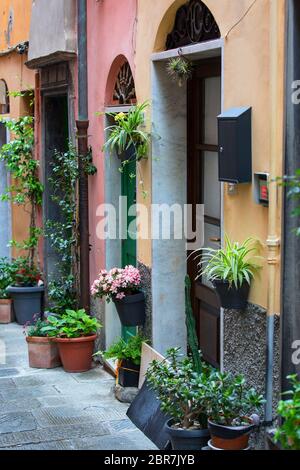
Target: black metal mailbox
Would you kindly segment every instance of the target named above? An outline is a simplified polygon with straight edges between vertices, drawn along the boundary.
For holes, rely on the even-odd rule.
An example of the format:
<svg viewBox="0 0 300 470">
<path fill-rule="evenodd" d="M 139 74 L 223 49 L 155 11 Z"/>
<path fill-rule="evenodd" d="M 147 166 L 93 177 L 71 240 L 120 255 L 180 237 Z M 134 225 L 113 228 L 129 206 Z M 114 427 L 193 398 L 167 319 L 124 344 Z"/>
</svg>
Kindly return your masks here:
<svg viewBox="0 0 300 470">
<path fill-rule="evenodd" d="M 253 110 L 249 107 L 242 107 L 240 108 L 233 108 L 225 112 L 218 116 L 219 159 L 219 180 L 223 182 L 227 182 L 235 184 L 242 183 L 248 183 L 252 181 L 252 124 L 251 119 Z"/>
</svg>

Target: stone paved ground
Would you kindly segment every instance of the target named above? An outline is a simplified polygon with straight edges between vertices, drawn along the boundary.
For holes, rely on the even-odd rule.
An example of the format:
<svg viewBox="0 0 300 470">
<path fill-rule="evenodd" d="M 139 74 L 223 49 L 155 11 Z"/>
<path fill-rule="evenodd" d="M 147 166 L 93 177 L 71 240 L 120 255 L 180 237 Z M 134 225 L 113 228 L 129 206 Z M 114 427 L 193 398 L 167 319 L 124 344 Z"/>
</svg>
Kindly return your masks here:
<svg viewBox="0 0 300 470">
<path fill-rule="evenodd" d="M 0 450 L 26 449 L 33 450 L 146 450 L 155 448 L 153 444 L 126 418 L 127 405 L 118 402 L 111 391 L 115 381 L 100 366 L 88 372 L 83 374 L 67 374 L 61 368 L 50 370 L 29 369 L 27 358 L 27 347 L 22 328 L 14 323 L 9 325 L 0 325 Z M 3 347 L 4 343 L 6 348 L 6 360 L 3 364 Z"/>
</svg>

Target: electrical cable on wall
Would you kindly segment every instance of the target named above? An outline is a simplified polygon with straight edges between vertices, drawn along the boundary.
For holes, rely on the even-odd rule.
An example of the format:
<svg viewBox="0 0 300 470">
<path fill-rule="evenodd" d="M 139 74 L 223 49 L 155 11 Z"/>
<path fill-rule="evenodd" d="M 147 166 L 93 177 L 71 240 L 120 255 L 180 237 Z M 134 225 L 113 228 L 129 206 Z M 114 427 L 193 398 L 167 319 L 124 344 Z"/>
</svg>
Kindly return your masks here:
<svg viewBox="0 0 300 470">
<path fill-rule="evenodd" d="M 233 30 L 235 27 L 239 25 L 248 14 L 251 10 L 257 1 L 258 0 L 254 0 L 253 2 L 248 8 L 242 16 L 229 30 L 225 35 L 225 39 L 227 39 L 229 35 Z"/>
</svg>

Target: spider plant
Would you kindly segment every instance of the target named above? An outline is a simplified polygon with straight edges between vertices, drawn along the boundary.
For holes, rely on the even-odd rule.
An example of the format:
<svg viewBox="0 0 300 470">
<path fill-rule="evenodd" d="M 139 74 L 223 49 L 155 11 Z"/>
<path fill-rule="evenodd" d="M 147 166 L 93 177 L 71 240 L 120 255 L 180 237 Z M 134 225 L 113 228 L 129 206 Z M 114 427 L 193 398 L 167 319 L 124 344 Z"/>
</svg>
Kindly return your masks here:
<svg viewBox="0 0 300 470">
<path fill-rule="evenodd" d="M 258 251 L 258 240 L 251 238 L 247 238 L 243 243 L 233 242 L 226 235 L 224 248 L 217 249 L 205 248 L 201 250 L 201 259 L 198 265 L 199 269 L 198 278 L 204 276 L 212 282 L 219 281 L 228 282 L 230 287 L 234 285 L 236 289 L 240 288 L 246 282 L 250 285 L 251 281 L 262 266 L 256 262 L 262 257 L 257 255 Z"/>
<path fill-rule="evenodd" d="M 112 153 L 115 151 L 119 156 L 131 148 L 133 149 L 132 155 L 128 158 L 131 160 L 136 159 L 137 161 L 147 157 L 150 144 L 150 135 L 142 129 L 145 124 L 144 112 L 148 108 L 149 104 L 148 102 L 143 102 L 145 103 L 131 107 L 128 113 L 121 112 L 119 113 L 107 113 L 107 115 L 113 118 L 115 123 L 104 130 L 109 132 L 109 136 L 102 149 Z"/>
</svg>

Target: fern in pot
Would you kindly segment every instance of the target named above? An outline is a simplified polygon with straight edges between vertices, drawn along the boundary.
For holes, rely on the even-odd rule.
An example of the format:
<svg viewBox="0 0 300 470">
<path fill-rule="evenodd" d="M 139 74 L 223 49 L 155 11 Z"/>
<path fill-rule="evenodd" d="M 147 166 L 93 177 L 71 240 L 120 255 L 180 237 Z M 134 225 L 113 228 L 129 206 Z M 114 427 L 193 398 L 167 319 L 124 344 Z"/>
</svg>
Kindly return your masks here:
<svg viewBox="0 0 300 470">
<path fill-rule="evenodd" d="M 250 290 L 251 282 L 261 268 L 259 262 L 262 258 L 258 254 L 258 241 L 252 238 L 247 238 L 243 243 L 233 242 L 232 243 L 226 235 L 224 248 L 217 249 L 205 248 L 201 250 L 201 259 L 198 266 L 199 270 L 198 278 L 203 276 L 212 283 L 217 293 L 223 308 L 244 310 L 246 308 Z"/>
</svg>

